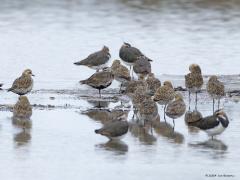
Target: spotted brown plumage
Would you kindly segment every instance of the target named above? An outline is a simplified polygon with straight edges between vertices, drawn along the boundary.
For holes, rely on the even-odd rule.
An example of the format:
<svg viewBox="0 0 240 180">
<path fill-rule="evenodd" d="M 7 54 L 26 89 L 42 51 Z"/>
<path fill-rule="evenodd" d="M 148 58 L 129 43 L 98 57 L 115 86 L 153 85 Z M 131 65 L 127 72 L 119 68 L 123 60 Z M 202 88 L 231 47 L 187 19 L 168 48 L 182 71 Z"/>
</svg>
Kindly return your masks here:
<svg viewBox="0 0 240 180">
<path fill-rule="evenodd" d="M 153 95 L 154 95 L 156 91 L 160 86 L 161 88 L 161 84 L 160 80 L 155 77 L 154 73 L 150 73 L 147 78 L 146 80 L 147 86 L 147 90 L 148 94 Z"/>
<path fill-rule="evenodd" d="M 109 52 L 109 48 L 106 46 L 104 46 L 101 50 L 91 54 L 86 58 L 80 61 L 73 63 L 76 65 L 83 65 L 96 70 L 98 71 L 108 66 L 107 65 L 107 64 L 111 56 Z"/>
<path fill-rule="evenodd" d="M 214 111 L 215 99 L 218 100 L 218 108 L 219 110 L 220 100 L 220 99 L 224 97 L 225 95 L 225 91 L 224 84 L 218 80 L 217 75 L 216 77 L 215 75 L 210 77 L 208 82 L 207 85 L 207 90 L 208 94 L 212 97 L 213 101 L 213 113 Z"/>
<path fill-rule="evenodd" d="M 151 74 L 151 65 L 148 59 L 149 58 L 144 57 L 146 56 L 141 56 L 139 57 L 138 57 L 133 66 L 133 68 L 134 72 L 138 75 L 138 79 L 146 80 L 145 79 L 145 78 L 150 72 Z"/>
<path fill-rule="evenodd" d="M 175 119 L 180 117 L 184 114 L 186 110 L 186 106 L 182 96 L 180 93 L 176 93 L 175 96 L 175 100 L 169 103 L 166 108 L 166 115 L 171 118 L 173 119 L 174 127 L 175 125 L 174 119 L 175 121 Z"/>
<path fill-rule="evenodd" d="M 124 93 L 131 97 L 132 97 L 133 93 L 134 94 L 138 87 L 141 87 L 146 90 L 147 89 L 147 85 L 146 82 L 139 80 L 135 81 L 137 80 L 132 80 L 128 82 L 127 85 L 126 89 Z"/>
<path fill-rule="evenodd" d="M 189 92 L 189 105 L 191 100 L 190 97 L 191 93 L 195 93 L 196 96 L 195 101 L 195 108 L 197 108 L 197 94 L 201 89 L 203 85 L 203 77 L 202 75 L 200 66 L 196 64 L 191 64 L 189 67 L 189 71 L 191 72 L 186 75 L 185 76 L 185 85 Z"/>
<path fill-rule="evenodd" d="M 120 90 L 121 91 L 122 84 L 127 82 L 131 80 L 130 72 L 129 72 L 128 68 L 127 68 L 120 63 L 120 60 L 114 60 L 111 67 L 113 75 L 114 75 L 114 79 L 121 83 Z"/>
<path fill-rule="evenodd" d="M 29 69 L 27 69 L 22 73 L 21 77 L 17 78 L 13 83 L 11 87 L 7 90 L 10 91 L 19 95 L 24 95 L 28 93 L 32 90 L 33 86 L 33 81 L 32 76 L 35 76 L 31 73 L 33 72 Z"/>
<path fill-rule="evenodd" d="M 140 121 L 144 123 L 144 125 L 148 122 L 150 122 L 152 126 L 152 122 L 158 117 L 158 107 L 156 103 L 157 102 L 155 102 L 149 98 L 147 98 L 141 102 L 139 105 L 137 116 Z"/>
<path fill-rule="evenodd" d="M 101 97 L 101 90 L 106 88 L 111 85 L 112 81 L 113 81 L 114 77 L 112 73 L 109 69 L 109 68 L 105 69 L 104 70 L 104 71 L 94 73 L 94 74 L 87 79 L 85 80 L 80 81 L 81 84 L 85 84 L 92 87 L 93 88 L 97 89 L 99 90 L 99 94 Z"/>
<path fill-rule="evenodd" d="M 29 102 L 28 98 L 25 96 L 19 96 L 19 98 L 16 104 L 14 105 L 13 110 L 13 116 L 17 117 L 26 118 L 30 118 L 32 114 L 32 107 L 30 103 Z"/>
</svg>

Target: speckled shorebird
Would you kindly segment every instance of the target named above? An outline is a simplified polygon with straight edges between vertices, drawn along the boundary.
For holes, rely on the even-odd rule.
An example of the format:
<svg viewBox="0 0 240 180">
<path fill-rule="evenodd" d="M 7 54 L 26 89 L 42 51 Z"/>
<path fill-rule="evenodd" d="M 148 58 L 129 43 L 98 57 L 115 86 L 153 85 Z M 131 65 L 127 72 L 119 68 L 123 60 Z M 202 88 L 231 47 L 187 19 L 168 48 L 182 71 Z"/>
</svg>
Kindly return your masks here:
<svg viewBox="0 0 240 180">
<path fill-rule="evenodd" d="M 137 62 L 137 58 L 141 56 L 144 56 L 142 52 L 138 49 L 134 47 L 133 47 L 128 43 L 124 42 L 124 43 L 121 47 L 119 52 L 119 56 L 123 61 L 126 65 L 130 66 L 130 70 L 131 72 L 131 68 L 134 64 L 136 60 Z M 148 59 L 151 61 L 153 60 Z M 133 74 L 132 75 L 133 77 Z"/>
<path fill-rule="evenodd" d="M 110 69 L 111 68 L 104 68 L 103 71 L 94 73 L 92 76 L 85 80 L 80 81 L 81 84 L 85 84 L 92 87 L 93 88 L 97 89 L 99 90 L 99 94 L 101 98 L 101 90 L 106 88 L 111 85 L 112 81 L 113 81 L 114 77 Z"/>
<path fill-rule="evenodd" d="M 194 126 L 200 128 L 198 129 L 204 130 L 207 134 L 213 138 L 213 136 L 221 134 L 228 126 L 229 125 L 229 121 L 227 116 L 225 112 L 222 110 L 217 110 L 213 115 L 209 116 L 206 117 L 199 120 L 199 121 L 194 123 Z"/>
<path fill-rule="evenodd" d="M 185 103 L 183 99 L 183 97 L 180 93 L 176 93 L 175 96 L 175 100 L 171 102 L 167 105 L 166 111 L 166 115 L 171 118 L 173 119 L 173 125 L 174 125 L 173 128 L 175 127 L 175 122 L 174 120 L 177 118 L 182 117 L 180 116 L 184 115 L 185 111 L 186 111 L 186 107 Z"/>
<path fill-rule="evenodd" d="M 16 117 L 23 118 L 27 119 L 31 117 L 32 113 L 32 107 L 27 97 L 25 96 L 19 96 L 19 98 L 18 102 L 14 105 L 13 110 L 13 116 Z"/>
<path fill-rule="evenodd" d="M 24 95 L 28 93 L 32 90 L 33 86 L 33 81 L 32 76 L 35 76 L 31 73 L 33 72 L 29 69 L 27 69 L 22 73 L 21 77 L 17 78 L 13 83 L 11 88 L 8 89 L 8 91 L 10 91 L 19 95 Z"/>
<path fill-rule="evenodd" d="M 152 121 L 154 121 L 158 116 L 158 108 L 157 103 L 150 99 L 145 99 L 139 106 L 137 116 L 140 121 L 144 123 L 144 125 L 148 122 L 150 122 L 152 127 Z"/>
<path fill-rule="evenodd" d="M 102 69 L 108 66 L 107 65 L 107 64 L 111 56 L 109 52 L 109 48 L 107 46 L 103 46 L 103 48 L 101 50 L 91 54 L 86 58 L 78 62 L 73 63 L 76 65 L 83 65 L 93 69 L 97 71 L 97 72 Z"/>
<path fill-rule="evenodd" d="M 142 87 L 144 90 L 145 88 L 145 92 L 147 90 L 147 86 L 146 82 L 140 80 L 136 81 L 137 80 L 132 80 L 128 82 L 127 85 L 126 89 L 125 90 L 124 94 L 126 94 L 130 97 L 132 97 L 135 92 L 137 89 L 137 88 Z"/>
<path fill-rule="evenodd" d="M 125 66 L 121 65 L 120 60 L 114 60 L 112 66 L 111 65 L 112 72 L 114 76 L 114 79 L 121 83 L 120 87 L 120 91 L 121 93 L 122 84 L 127 82 L 131 80 L 130 72 L 129 71 Z"/>
<path fill-rule="evenodd" d="M 153 96 L 158 88 L 161 87 L 161 83 L 160 80 L 155 77 L 154 73 L 150 73 L 147 78 L 146 80 L 147 86 L 147 91 L 149 95 Z"/>
<path fill-rule="evenodd" d="M 159 87 L 153 97 L 153 99 L 154 101 L 160 103 L 158 104 L 164 105 L 164 118 L 166 121 L 165 115 L 166 109 L 166 105 L 171 102 L 174 98 L 175 96 L 175 92 L 173 88 L 172 83 L 169 81 L 165 81 L 163 85 L 164 86 Z"/>
<path fill-rule="evenodd" d="M 207 85 L 207 91 L 209 94 L 213 99 L 213 111 L 214 113 L 215 99 L 218 100 L 218 108 L 219 110 L 220 103 L 220 99 L 225 96 L 224 84 L 218 80 L 217 75 L 216 77 L 215 75 L 210 77 L 208 82 Z"/>
<path fill-rule="evenodd" d="M 97 134 L 100 134 L 107 137 L 111 140 L 120 140 L 128 131 L 129 125 L 127 121 L 126 120 L 118 119 L 120 120 L 113 121 L 105 124 L 102 128 L 95 130 L 96 135 Z"/>
<path fill-rule="evenodd" d="M 203 85 L 203 77 L 201 73 L 201 69 L 199 65 L 195 64 L 191 64 L 189 67 L 189 71 L 191 72 L 186 75 L 185 76 L 185 85 L 189 92 L 189 107 L 190 109 L 190 104 L 191 98 L 190 100 L 191 93 L 195 93 L 196 96 L 195 101 L 195 110 L 197 107 L 197 94 L 201 89 Z"/>
</svg>

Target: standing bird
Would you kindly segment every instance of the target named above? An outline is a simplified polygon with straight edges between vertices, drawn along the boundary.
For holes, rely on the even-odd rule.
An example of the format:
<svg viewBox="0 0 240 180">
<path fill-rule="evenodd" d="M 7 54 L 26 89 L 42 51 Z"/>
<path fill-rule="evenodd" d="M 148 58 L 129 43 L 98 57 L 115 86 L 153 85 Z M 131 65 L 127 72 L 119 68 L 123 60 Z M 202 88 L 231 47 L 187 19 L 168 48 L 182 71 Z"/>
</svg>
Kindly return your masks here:
<svg viewBox="0 0 240 180">
<path fill-rule="evenodd" d="M 86 58 L 78 62 L 73 63 L 76 65 L 83 65 L 95 70 L 98 72 L 100 70 L 108 66 L 107 65 L 107 64 L 111 56 L 109 52 L 109 48 L 107 46 L 103 46 L 102 50 L 96 52 L 91 54 Z"/>
<path fill-rule="evenodd" d="M 146 92 L 147 86 L 146 82 L 138 80 L 139 81 L 132 80 L 128 82 L 127 85 L 126 90 L 125 88 L 124 94 L 129 95 L 127 96 L 132 97 L 137 89 L 141 87 L 143 89 L 144 89 Z"/>
<path fill-rule="evenodd" d="M 175 92 L 173 88 L 172 83 L 169 81 L 165 81 L 163 85 L 164 86 L 159 87 L 155 93 L 153 97 L 153 99 L 154 101 L 160 103 L 158 104 L 164 105 L 164 118 L 166 122 L 165 114 L 166 110 L 166 105 L 170 103 L 174 98 L 175 96 Z"/>
<path fill-rule="evenodd" d="M 151 65 L 149 61 L 149 59 L 144 56 L 139 56 L 135 62 L 133 66 L 133 68 L 134 72 L 138 75 L 138 79 L 141 80 L 145 80 L 145 78 L 150 72 L 151 74 Z"/>
<path fill-rule="evenodd" d="M 201 89 L 203 85 L 203 77 L 201 73 L 201 69 L 199 65 L 195 64 L 191 64 L 189 67 L 189 71 L 191 72 L 186 75 L 185 76 L 185 85 L 189 92 L 189 110 L 190 108 L 190 104 L 191 98 L 190 100 L 191 93 L 195 93 L 196 96 L 195 101 L 195 110 L 197 107 L 197 94 Z"/>
<path fill-rule="evenodd" d="M 161 84 L 160 80 L 155 77 L 154 73 L 150 73 L 147 78 L 146 80 L 147 86 L 147 90 L 148 94 L 152 96 L 153 95 L 154 95 L 156 91 L 160 86 L 161 88 Z"/>
<path fill-rule="evenodd" d="M 213 138 L 213 136 L 221 134 L 228 126 L 229 125 L 229 121 L 227 116 L 225 112 L 222 110 L 217 110 L 213 115 L 205 117 L 201 119 L 197 122 L 194 122 L 194 124 L 189 123 L 191 124 L 190 125 L 197 127 L 202 130 L 204 130 L 207 134 Z"/>
<path fill-rule="evenodd" d="M 28 93 L 32 90 L 33 86 L 33 81 L 32 76 L 35 76 L 31 73 L 33 72 L 29 69 L 27 69 L 22 73 L 21 77 L 17 78 L 13 83 L 11 88 L 10 88 L 7 90 L 17 94 L 21 96 L 22 95 L 24 95 Z"/>
<path fill-rule="evenodd" d="M 131 72 L 131 68 L 137 60 L 138 57 L 143 56 L 144 56 L 142 52 L 138 49 L 134 47 L 133 47 L 128 43 L 124 42 L 124 43 L 121 47 L 119 51 L 119 56 L 123 61 L 126 65 L 130 66 L 130 70 Z M 132 75 L 133 77 L 133 74 Z"/>
<path fill-rule="evenodd" d="M 95 130 L 96 135 L 97 134 L 100 134 L 107 137 L 111 140 L 120 140 L 128 131 L 129 125 L 127 121 L 125 120 L 119 119 L 105 124 L 102 128 Z"/>
<path fill-rule="evenodd" d="M 166 111 L 166 115 L 171 118 L 173 119 L 173 125 L 173 130 L 175 126 L 175 122 L 174 120 L 177 118 L 182 117 L 180 116 L 184 115 L 185 111 L 186 111 L 186 107 L 185 103 L 183 99 L 183 97 L 180 93 L 176 93 L 175 96 L 175 100 L 171 102 L 167 105 Z"/>
<path fill-rule="evenodd" d="M 122 85 L 127 82 L 131 80 L 130 73 L 129 71 L 125 66 L 121 65 L 120 60 L 114 60 L 112 65 L 111 68 L 115 80 L 121 83 L 120 87 L 120 91 L 118 92 L 121 92 Z"/>
<path fill-rule="evenodd" d="M 149 98 L 150 99 L 145 99 L 139 106 L 137 116 L 140 121 L 144 123 L 144 127 L 146 123 L 149 122 L 151 123 L 151 128 L 152 126 L 152 122 L 155 121 L 158 116 L 158 107 L 156 103 L 157 102 L 155 102 Z"/>
<path fill-rule="evenodd" d="M 30 103 L 29 102 L 28 98 L 25 96 L 19 96 L 18 102 L 14 105 L 13 110 L 13 116 L 16 117 L 25 119 L 29 119 L 31 117 L 32 113 L 32 107 Z"/>
<path fill-rule="evenodd" d="M 98 89 L 99 91 L 99 95 L 101 98 L 101 90 L 106 88 L 111 85 L 112 81 L 113 81 L 114 77 L 111 71 L 109 69 L 111 68 L 106 68 L 104 69 L 102 70 L 104 71 L 94 73 L 94 74 L 87 79 L 85 80 L 80 81 L 81 84 L 85 84 L 92 87 L 93 88 Z"/>
<path fill-rule="evenodd" d="M 207 91 L 209 94 L 213 99 L 213 111 L 214 113 L 215 99 L 218 100 L 218 108 L 219 110 L 220 103 L 220 99 L 225 96 L 224 84 L 218 80 L 217 75 L 216 77 L 215 75 L 210 77 L 208 82 L 207 85 Z"/>
</svg>

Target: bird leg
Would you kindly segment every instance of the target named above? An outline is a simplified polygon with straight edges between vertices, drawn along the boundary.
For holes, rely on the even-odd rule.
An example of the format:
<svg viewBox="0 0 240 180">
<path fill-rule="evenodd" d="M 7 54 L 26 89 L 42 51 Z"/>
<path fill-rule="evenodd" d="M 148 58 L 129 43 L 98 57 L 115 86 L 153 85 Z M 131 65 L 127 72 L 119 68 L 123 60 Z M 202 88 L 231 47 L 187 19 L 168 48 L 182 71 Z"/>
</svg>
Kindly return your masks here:
<svg viewBox="0 0 240 180">
<path fill-rule="evenodd" d="M 99 88 L 99 96 L 101 99 L 101 90 Z"/>
<path fill-rule="evenodd" d="M 190 110 L 191 98 L 191 92 L 189 90 L 189 112 Z"/>
<path fill-rule="evenodd" d="M 165 116 L 166 105 L 164 105 L 164 118 L 166 124 L 166 114 Z"/>
<path fill-rule="evenodd" d="M 195 100 L 195 110 L 197 110 L 197 92 L 194 94 L 196 95 Z"/>
<path fill-rule="evenodd" d="M 214 113 L 214 109 L 215 103 L 215 99 L 213 97 L 213 115 Z"/>
<path fill-rule="evenodd" d="M 119 94 L 121 93 L 122 83 L 121 83 L 120 87 Z"/>
<path fill-rule="evenodd" d="M 173 130 L 174 132 L 175 124 L 175 120 L 173 119 L 172 118 L 173 122 Z"/>
<path fill-rule="evenodd" d="M 220 107 L 220 99 L 218 99 L 218 111 Z"/>
</svg>

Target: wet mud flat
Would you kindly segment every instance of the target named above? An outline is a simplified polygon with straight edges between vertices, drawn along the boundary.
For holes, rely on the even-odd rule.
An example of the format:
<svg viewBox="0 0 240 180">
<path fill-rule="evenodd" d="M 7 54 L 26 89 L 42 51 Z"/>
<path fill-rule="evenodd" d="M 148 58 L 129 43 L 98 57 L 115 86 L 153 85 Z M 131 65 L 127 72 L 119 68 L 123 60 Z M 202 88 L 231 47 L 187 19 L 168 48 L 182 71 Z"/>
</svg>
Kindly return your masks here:
<svg viewBox="0 0 240 180">
<path fill-rule="evenodd" d="M 119 86 L 108 88 L 102 91 L 103 95 L 100 99 L 98 91 L 91 88 L 81 89 L 82 88 L 64 89 L 42 89 L 34 90 L 29 94 L 34 99 L 39 101 L 32 103 L 33 108 L 42 110 L 47 109 L 74 109 L 83 110 L 88 107 L 105 108 L 111 103 L 115 103 L 120 102 L 120 104 L 122 100 L 130 101 L 130 99 L 123 99 L 121 94 L 119 92 Z M 219 75 L 219 80 L 223 82 L 225 86 L 226 96 L 222 102 L 232 101 L 237 102 L 240 100 L 240 75 Z M 185 87 L 184 80 L 184 76 L 170 75 L 163 75 L 158 78 L 163 81 L 166 80 L 170 80 L 174 83 L 175 91 L 181 92 L 185 99 L 186 103 L 188 99 L 188 93 Z M 204 81 L 205 83 L 202 89 L 198 94 L 199 99 L 200 99 L 198 103 L 201 104 L 209 103 L 212 101 L 206 91 L 206 83 L 209 77 L 210 76 L 204 76 Z M 13 105 L 9 104 L 0 103 L 0 111 L 7 111 L 12 109 Z M 2 95 L 4 100 L 4 94 L 7 93 L 5 90 L 1 90 Z M 192 95 L 193 101 L 196 95 Z M 82 100 L 88 103 L 81 103 Z M 44 100 L 44 104 L 40 102 Z M 78 86 L 81 87 L 81 85 Z"/>
<path fill-rule="evenodd" d="M 9 93 L 4 90 L 0 91 L 0 135 L 1 139 L 0 146 L 5 148 L 0 148 L 0 158 L 5 162 L 0 164 L 0 176 L 14 179 L 16 176 L 29 179 L 38 175 L 37 179 L 63 179 L 68 176 L 73 179 L 77 177 L 85 179 L 95 179 L 96 177 L 122 179 L 138 179 L 147 175 L 153 179 L 159 179 L 159 173 L 163 179 L 171 179 L 171 177 L 190 179 L 204 179 L 206 174 L 213 172 L 218 175 L 231 175 L 233 180 L 239 178 L 239 170 L 238 153 L 239 145 L 238 141 L 240 137 L 239 128 L 240 106 L 238 102 L 240 98 L 237 92 L 240 84 L 237 76 L 226 76 L 232 80 L 221 78 L 225 83 L 228 95 L 221 101 L 221 105 L 229 117 L 230 123 L 226 131 L 212 141 L 203 131 L 186 125 L 183 116 L 175 120 L 175 128 L 173 132 L 172 119 L 167 118 L 165 123 L 163 116 L 163 107 L 158 104 L 159 116 L 153 123 L 153 128 L 140 126 L 133 117 L 133 112 L 131 101 L 127 101 L 119 92 L 118 84 L 114 84 L 109 88 L 104 90 L 100 99 L 96 90 L 79 86 L 74 86 L 68 89 L 36 89 L 27 95 L 33 107 L 33 114 L 27 128 L 23 129 L 12 117 L 11 108 L 17 100 L 17 95 Z M 125 137 L 120 142 L 112 142 L 102 136 L 95 134 L 94 130 L 99 128 L 105 123 L 114 119 L 120 113 L 125 113 L 130 125 L 129 130 Z M 203 116 L 212 115 L 212 101 L 204 88 L 198 96 L 198 110 Z M 186 103 L 188 103 L 188 93 L 184 88 L 184 77 L 164 75 L 158 78 L 162 81 L 171 79 L 177 90 L 183 94 Z M 195 106 L 194 101 L 195 95 L 192 95 L 192 111 Z M 121 178 L 115 175 L 121 171 Z M 3 170 L 6 165 L 8 170 Z M 49 160 L 48 164 L 45 159 Z"/>
</svg>

